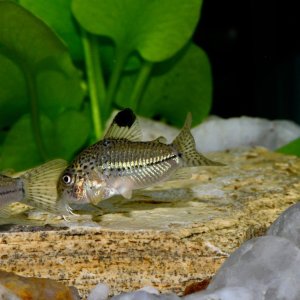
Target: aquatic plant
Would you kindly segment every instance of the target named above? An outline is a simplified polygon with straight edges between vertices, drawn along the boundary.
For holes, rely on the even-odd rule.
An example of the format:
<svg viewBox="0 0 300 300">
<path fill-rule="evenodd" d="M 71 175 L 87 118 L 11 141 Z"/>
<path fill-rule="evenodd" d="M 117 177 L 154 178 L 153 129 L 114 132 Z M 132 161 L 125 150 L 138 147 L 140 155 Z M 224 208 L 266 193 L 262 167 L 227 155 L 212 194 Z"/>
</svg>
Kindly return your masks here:
<svg viewBox="0 0 300 300">
<path fill-rule="evenodd" d="M 210 65 L 205 52 L 190 41 L 200 16 L 202 0 L 124 0 L 120 1 L 104 0 L 21 0 L 15 1 L 1 0 L 0 8 L 0 169 L 7 168 L 22 169 L 27 168 L 54 157 L 69 159 L 83 147 L 102 137 L 105 123 L 114 108 L 130 107 L 140 115 L 161 118 L 174 125 L 181 126 L 188 111 L 192 111 L 195 124 L 201 122 L 209 112 L 211 104 L 212 85 Z"/>
</svg>

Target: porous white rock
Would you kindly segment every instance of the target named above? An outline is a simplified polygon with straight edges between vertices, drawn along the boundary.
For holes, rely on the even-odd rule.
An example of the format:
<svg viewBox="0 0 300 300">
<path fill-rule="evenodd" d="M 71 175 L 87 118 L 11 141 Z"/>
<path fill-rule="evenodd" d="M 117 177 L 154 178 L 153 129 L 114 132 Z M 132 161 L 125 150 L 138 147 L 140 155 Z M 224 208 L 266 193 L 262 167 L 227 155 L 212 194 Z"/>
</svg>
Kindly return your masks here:
<svg viewBox="0 0 300 300">
<path fill-rule="evenodd" d="M 109 292 L 109 288 L 108 285 L 100 283 L 93 288 L 88 297 L 87 300 L 104 300 L 108 299 Z"/>
<path fill-rule="evenodd" d="M 285 238 L 274 236 L 265 236 L 247 241 L 228 258 L 217 273 L 208 287 L 206 291 L 215 291 L 227 287 L 245 287 L 256 292 L 260 298 L 265 300 L 282 299 L 296 300 L 300 299 L 300 270 L 299 266 L 300 262 L 300 250 L 296 245 Z"/>
<path fill-rule="evenodd" d="M 244 146 L 263 146 L 271 150 L 273 150 L 299 137 L 300 135 L 300 127 L 291 121 L 279 120 L 274 121 L 258 118 L 244 117 L 236 118 L 224 119 L 216 117 L 212 117 L 193 129 L 192 132 L 195 138 L 198 150 L 203 152 L 218 151 Z"/>
<path fill-rule="evenodd" d="M 164 294 L 156 295 L 158 294 L 149 293 L 143 290 L 139 290 L 134 292 L 128 293 L 123 293 L 119 295 L 112 297 L 111 300 L 180 300 L 180 299 L 177 295 L 173 294 Z"/>
<path fill-rule="evenodd" d="M 183 297 L 182 300 L 260 300 L 260 299 L 256 292 L 243 287 L 227 287 L 211 292 L 212 291 L 207 291 L 199 292 Z"/>
<path fill-rule="evenodd" d="M 296 203 L 283 212 L 275 221 L 270 227 L 267 232 L 267 235 L 273 235 L 283 237 L 288 239 L 294 243 L 300 248 L 300 203 Z"/>
<path fill-rule="evenodd" d="M 155 288 L 151 286 L 146 286 L 142 288 L 141 287 L 140 291 L 145 291 L 149 293 L 159 295 L 159 291 Z"/>
</svg>

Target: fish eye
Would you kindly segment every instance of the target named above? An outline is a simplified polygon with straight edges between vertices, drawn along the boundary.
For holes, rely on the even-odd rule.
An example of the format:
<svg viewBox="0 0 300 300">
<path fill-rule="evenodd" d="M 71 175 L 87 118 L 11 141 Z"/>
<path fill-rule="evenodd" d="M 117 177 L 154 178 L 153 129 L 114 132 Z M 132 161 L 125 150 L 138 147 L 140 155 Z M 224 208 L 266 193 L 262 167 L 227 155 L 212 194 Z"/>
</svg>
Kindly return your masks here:
<svg viewBox="0 0 300 300">
<path fill-rule="evenodd" d="M 62 176 L 62 180 L 64 184 L 69 185 L 73 183 L 72 176 L 69 174 L 65 174 Z"/>
</svg>

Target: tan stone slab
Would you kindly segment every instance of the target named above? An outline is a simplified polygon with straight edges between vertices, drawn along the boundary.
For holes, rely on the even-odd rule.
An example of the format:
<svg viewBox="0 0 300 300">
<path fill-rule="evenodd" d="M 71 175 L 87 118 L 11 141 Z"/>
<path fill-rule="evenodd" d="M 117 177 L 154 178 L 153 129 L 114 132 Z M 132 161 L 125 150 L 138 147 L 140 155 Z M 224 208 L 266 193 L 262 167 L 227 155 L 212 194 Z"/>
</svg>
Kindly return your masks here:
<svg viewBox="0 0 300 300">
<path fill-rule="evenodd" d="M 68 229 L 60 229 L 30 232 L 0 232 L 0 268 L 7 271 L 13 271 L 22 275 L 44 277 L 58 280 L 77 287 L 83 296 L 99 282 L 108 283 L 114 293 L 137 289 L 146 285 L 153 285 L 163 292 L 170 291 L 180 294 L 188 284 L 212 276 L 229 254 L 247 239 L 264 233 L 267 227 L 286 208 L 300 199 L 300 159 L 266 151 L 261 148 L 248 150 L 239 150 L 216 154 L 212 157 L 228 164 L 226 167 L 203 168 L 192 180 L 165 184 L 143 196 L 137 196 L 131 201 L 118 198 L 103 202 L 105 214 L 85 223 L 95 227 L 75 227 Z M 65 224 L 58 218 L 52 220 L 46 222 L 56 226 Z"/>
</svg>

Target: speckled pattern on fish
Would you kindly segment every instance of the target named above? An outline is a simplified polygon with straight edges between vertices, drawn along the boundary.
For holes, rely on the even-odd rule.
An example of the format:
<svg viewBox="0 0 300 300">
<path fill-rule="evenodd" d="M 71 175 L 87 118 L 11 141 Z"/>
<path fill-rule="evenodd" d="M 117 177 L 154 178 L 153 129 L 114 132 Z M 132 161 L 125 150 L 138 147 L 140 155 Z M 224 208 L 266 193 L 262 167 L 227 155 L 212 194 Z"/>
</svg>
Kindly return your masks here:
<svg viewBox="0 0 300 300">
<path fill-rule="evenodd" d="M 224 164 L 209 160 L 195 150 L 195 142 L 190 132 L 191 120 L 191 115 L 188 114 L 185 124 L 181 132 L 171 144 L 166 144 L 164 138 L 160 137 L 155 140 L 146 142 L 141 141 L 141 131 L 136 117 L 130 109 L 125 109 L 117 114 L 107 132 L 102 140 L 86 149 L 79 154 L 61 176 L 58 186 L 59 201 L 67 205 L 74 203 L 78 204 L 89 203 L 96 204 L 100 201 L 116 195 L 121 195 L 126 198 L 131 198 L 132 192 L 134 190 L 148 187 L 172 177 L 178 169 L 184 167 L 208 165 L 215 166 L 220 166 Z"/>
</svg>

